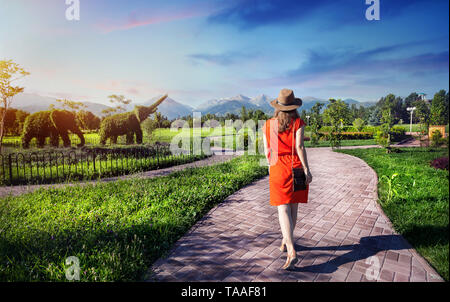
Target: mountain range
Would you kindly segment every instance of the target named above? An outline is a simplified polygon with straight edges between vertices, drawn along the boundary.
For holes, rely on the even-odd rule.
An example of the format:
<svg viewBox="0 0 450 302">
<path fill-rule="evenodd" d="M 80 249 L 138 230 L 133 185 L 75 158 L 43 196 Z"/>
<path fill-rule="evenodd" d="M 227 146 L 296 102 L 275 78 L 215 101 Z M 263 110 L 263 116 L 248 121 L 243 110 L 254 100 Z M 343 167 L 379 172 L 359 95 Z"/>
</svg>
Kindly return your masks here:
<svg viewBox="0 0 450 302">
<path fill-rule="evenodd" d="M 178 102 L 169 97 L 158 107 L 158 112 L 165 116 L 170 120 L 185 116 L 190 115 L 195 111 L 200 112 L 203 114 L 209 114 L 224 115 L 228 113 L 240 114 L 243 105 L 248 110 L 260 110 L 270 115 L 274 113 L 270 103 L 275 98 L 262 94 L 251 98 L 240 94 L 233 97 L 217 99 L 212 99 L 202 103 L 195 108 Z M 14 97 L 12 104 L 12 108 L 17 108 L 32 113 L 43 110 L 48 110 L 50 104 L 54 104 L 55 108 L 62 109 L 61 104 L 57 103 L 55 98 L 47 97 L 34 94 L 23 93 Z M 299 111 L 304 110 L 309 111 L 317 102 L 328 104 L 327 100 L 310 96 L 302 97 L 303 104 Z M 92 102 L 82 102 L 88 107 L 84 110 L 90 111 L 98 116 L 102 116 L 102 110 L 110 108 L 110 106 Z M 155 102 L 161 96 L 156 96 L 144 102 L 138 103 L 133 103 L 126 106 L 127 111 L 133 110 L 135 104 L 147 106 Z M 360 102 L 351 98 L 342 100 L 350 105 L 354 104 L 367 107 L 376 104 L 369 102 Z"/>
</svg>

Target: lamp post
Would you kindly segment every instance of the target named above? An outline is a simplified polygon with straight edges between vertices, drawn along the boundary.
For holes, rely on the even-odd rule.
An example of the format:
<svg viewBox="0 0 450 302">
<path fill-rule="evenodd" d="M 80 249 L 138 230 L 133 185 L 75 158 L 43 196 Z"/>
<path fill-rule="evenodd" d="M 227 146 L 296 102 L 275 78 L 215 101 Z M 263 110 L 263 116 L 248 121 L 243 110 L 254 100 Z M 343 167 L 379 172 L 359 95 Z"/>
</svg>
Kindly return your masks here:
<svg viewBox="0 0 450 302">
<path fill-rule="evenodd" d="M 410 133 L 412 133 L 412 119 L 414 110 L 416 110 L 416 107 L 409 107 L 408 106 L 407 111 L 411 113 L 410 118 Z"/>
<path fill-rule="evenodd" d="M 307 120 L 307 124 L 309 127 L 309 123 L 310 115 L 308 115 L 306 116 Z"/>
</svg>

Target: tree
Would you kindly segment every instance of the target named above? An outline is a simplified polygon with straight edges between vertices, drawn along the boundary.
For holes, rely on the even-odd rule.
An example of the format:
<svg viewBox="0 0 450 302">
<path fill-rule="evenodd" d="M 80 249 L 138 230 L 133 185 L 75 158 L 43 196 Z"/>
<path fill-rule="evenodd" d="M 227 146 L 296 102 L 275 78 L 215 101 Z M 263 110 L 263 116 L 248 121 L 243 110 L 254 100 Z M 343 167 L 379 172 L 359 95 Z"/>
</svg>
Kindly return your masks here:
<svg viewBox="0 0 450 302">
<path fill-rule="evenodd" d="M 402 119 L 404 120 L 402 121 L 410 121 L 410 114 L 407 110 L 408 107 L 414 107 L 415 102 L 420 101 L 421 99 L 421 97 L 415 92 L 414 92 L 404 99 L 402 111 L 403 111 L 404 115 Z M 416 114 L 414 114 L 413 117 L 413 123 L 418 122 L 418 119 Z"/>
<path fill-rule="evenodd" d="M 311 108 L 310 117 L 311 137 L 311 142 L 312 146 L 317 146 L 319 139 L 319 130 L 323 125 L 323 120 L 321 114 L 321 110 L 324 105 L 325 104 L 319 103 L 315 103 L 313 107 Z"/>
<path fill-rule="evenodd" d="M 368 124 L 372 126 L 377 126 L 381 124 L 381 111 L 378 106 L 374 106 L 371 108 L 371 112 L 368 120 Z"/>
<path fill-rule="evenodd" d="M 245 107 L 246 106 L 242 106 L 241 111 L 241 119 L 244 123 L 247 119 L 248 121 L 248 116 L 247 111 Z"/>
<path fill-rule="evenodd" d="M 4 133 L 7 135 L 19 135 L 21 134 L 24 122 L 29 113 L 21 110 L 13 108 L 9 108 L 6 113 L 4 121 Z M 4 108 L 0 108 L 0 115 L 2 115 L 3 109 Z"/>
<path fill-rule="evenodd" d="M 62 107 L 67 110 L 75 113 L 76 111 L 81 109 L 82 108 L 87 108 L 87 106 L 81 102 L 77 102 L 65 99 L 57 99 L 56 101 L 60 103 L 62 103 Z M 50 109 L 54 109 L 54 106 L 53 105 L 52 108 Z M 50 104 L 52 105 L 54 104 Z"/>
<path fill-rule="evenodd" d="M 393 94 L 389 94 L 386 98 L 382 98 L 379 103 L 380 103 L 382 111 L 382 116 L 381 120 L 382 124 L 381 127 L 381 131 L 378 131 L 376 137 L 377 142 L 382 146 L 385 147 L 387 152 L 390 152 L 391 136 L 391 131 L 395 121 L 394 112 L 398 105 L 398 99 Z"/>
<path fill-rule="evenodd" d="M 93 112 L 82 110 L 77 113 L 77 117 L 81 125 L 80 125 L 82 129 L 89 130 L 95 130 L 99 128 L 101 119 L 92 113 Z"/>
<path fill-rule="evenodd" d="M 357 128 L 357 131 L 362 131 L 363 128 L 365 124 L 364 120 L 360 118 L 356 118 L 353 122 L 353 125 L 356 130 Z"/>
<path fill-rule="evenodd" d="M 389 108 L 390 108 L 391 112 L 392 113 L 390 113 L 394 123 L 398 122 L 398 120 L 406 118 L 405 117 L 405 113 L 403 110 L 403 101 L 401 97 L 397 97 L 393 94 L 389 94 L 385 97 L 383 97 L 378 101 L 377 105 L 381 110 L 382 111 L 387 108 L 386 107 L 386 103 Z"/>
<path fill-rule="evenodd" d="M 109 116 L 113 114 L 114 113 L 122 111 L 125 112 L 126 110 L 124 106 L 130 104 L 132 100 L 130 99 L 126 99 L 125 96 L 121 95 L 117 95 L 113 94 L 113 95 L 108 96 L 109 100 L 112 104 L 116 104 L 116 106 L 111 108 L 109 108 L 102 110 L 102 112 L 105 116 Z"/>
<path fill-rule="evenodd" d="M 306 121 L 307 117 L 306 119 L 307 114 L 306 110 L 302 109 L 304 110 L 301 110 L 300 114 L 300 118 L 305 121 Z"/>
<path fill-rule="evenodd" d="M 13 83 L 22 78 L 30 74 L 30 73 L 26 71 L 16 63 L 11 60 L 2 60 L 0 63 L 0 100 L 2 107 L 2 112 L 0 116 L 0 151 L 1 153 L 4 133 L 4 129 L 5 117 L 8 109 L 11 105 L 13 97 L 18 94 L 23 92 L 24 88 L 18 86 L 14 86 Z"/>
<path fill-rule="evenodd" d="M 414 107 L 416 107 L 415 113 L 418 118 L 420 123 L 427 129 L 428 129 L 431 121 L 430 116 L 430 109 L 429 105 L 427 101 L 421 99 L 417 99 L 413 104 Z"/>
<path fill-rule="evenodd" d="M 350 117 L 350 111 L 347 103 L 346 103 L 341 100 L 330 99 L 327 107 L 324 111 L 324 121 L 331 125 L 331 130 L 329 134 L 329 138 L 332 148 L 339 148 L 341 144 L 342 134 L 341 136 L 342 130 L 342 125 L 347 124 Z"/>
<path fill-rule="evenodd" d="M 440 90 L 439 92 L 435 94 L 432 101 L 430 110 L 431 118 L 431 124 L 438 125 L 446 125 L 448 122 L 448 114 L 449 104 L 448 93 L 444 90 Z"/>
</svg>

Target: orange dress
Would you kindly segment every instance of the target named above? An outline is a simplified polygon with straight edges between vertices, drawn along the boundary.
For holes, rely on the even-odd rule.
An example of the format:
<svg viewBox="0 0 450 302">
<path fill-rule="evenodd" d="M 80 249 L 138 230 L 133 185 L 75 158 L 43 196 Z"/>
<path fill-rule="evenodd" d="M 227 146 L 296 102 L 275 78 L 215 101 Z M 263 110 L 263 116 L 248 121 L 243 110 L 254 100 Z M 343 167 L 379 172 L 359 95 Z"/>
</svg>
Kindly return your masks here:
<svg viewBox="0 0 450 302">
<path fill-rule="evenodd" d="M 275 206 L 286 204 L 299 203 L 307 203 L 308 198 L 309 184 L 306 190 L 293 191 L 293 179 L 291 167 L 291 162 L 293 159 L 293 168 L 301 168 L 302 164 L 294 146 L 294 154 L 292 157 L 292 148 L 293 136 L 298 129 L 306 123 L 298 117 L 285 132 L 279 133 L 277 130 L 278 122 L 276 118 L 271 118 L 265 123 L 263 128 L 269 150 L 269 161 L 270 165 L 269 172 L 270 200 L 270 205 Z M 295 127 L 293 132 L 292 126 Z"/>
</svg>

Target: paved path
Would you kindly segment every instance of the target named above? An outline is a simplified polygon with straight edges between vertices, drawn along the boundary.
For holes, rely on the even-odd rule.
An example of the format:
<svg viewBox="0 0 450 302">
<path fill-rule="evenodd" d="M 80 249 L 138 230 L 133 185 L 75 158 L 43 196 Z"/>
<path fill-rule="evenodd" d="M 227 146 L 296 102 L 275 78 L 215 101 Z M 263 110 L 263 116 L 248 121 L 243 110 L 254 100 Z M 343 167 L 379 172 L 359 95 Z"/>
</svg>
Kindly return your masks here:
<svg viewBox="0 0 450 302">
<path fill-rule="evenodd" d="M 101 180 L 84 181 L 72 183 L 48 184 L 8 186 L 0 186 L 0 198 L 10 195 L 18 195 L 30 192 L 42 187 L 46 188 L 55 187 L 71 186 L 79 184 L 82 185 L 93 183 L 106 182 L 115 181 L 119 179 L 126 179 L 138 177 L 139 178 L 150 178 L 167 175 L 171 173 L 192 167 L 196 167 L 212 165 L 230 160 L 231 158 L 242 155 L 242 152 L 233 153 L 228 151 L 223 151 L 211 148 L 213 155 L 205 159 L 185 164 L 162 169 L 143 172 L 128 175 L 99 179 Z"/>
<path fill-rule="evenodd" d="M 276 208 L 268 205 L 269 195 L 268 176 L 242 189 L 230 196 L 206 215 L 182 238 L 175 245 L 167 258 L 157 260 L 150 269 L 148 281 L 372 281 L 442 281 L 438 274 L 410 246 L 401 236 L 395 233 L 389 221 L 377 204 L 377 178 L 375 173 L 363 160 L 347 155 L 333 152 L 328 148 L 307 149 L 314 180 L 310 188 L 310 202 L 300 205 L 297 225 L 294 232 L 299 260 L 294 271 L 289 272 L 279 269 L 285 262 L 285 253 L 280 252 L 278 248 L 281 242 L 281 238 Z"/>
</svg>

